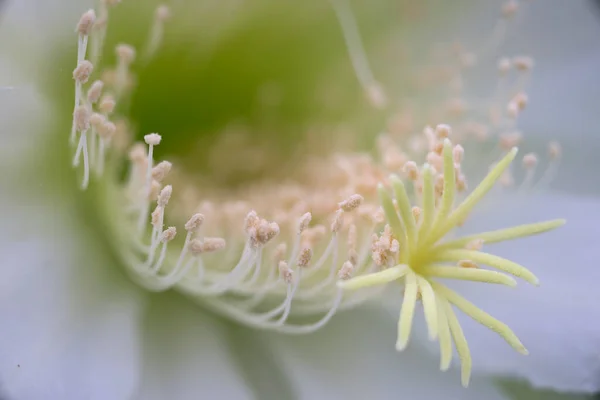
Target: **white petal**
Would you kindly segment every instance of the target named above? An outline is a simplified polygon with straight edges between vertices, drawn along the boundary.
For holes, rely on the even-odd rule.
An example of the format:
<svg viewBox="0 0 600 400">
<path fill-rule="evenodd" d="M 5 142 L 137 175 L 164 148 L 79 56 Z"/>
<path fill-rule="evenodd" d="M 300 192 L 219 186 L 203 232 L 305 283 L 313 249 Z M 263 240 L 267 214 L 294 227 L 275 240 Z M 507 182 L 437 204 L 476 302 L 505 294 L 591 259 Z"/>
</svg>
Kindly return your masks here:
<svg viewBox="0 0 600 400">
<path fill-rule="evenodd" d="M 281 366 L 291 379 L 298 398 L 303 399 L 404 399 L 418 400 L 423 399 L 500 399 L 505 398 L 490 380 L 475 377 L 468 389 L 462 388 L 458 371 L 442 372 L 438 369 L 439 362 L 421 348 L 411 344 L 405 352 L 398 353 L 394 347 L 396 339 L 396 321 L 383 311 L 372 309 L 360 309 L 339 314 L 328 326 L 314 334 L 305 336 L 284 336 L 273 334 L 265 335 L 264 341 L 273 347 L 273 353 L 281 356 Z"/>
<path fill-rule="evenodd" d="M 220 398 L 233 400 L 253 398 L 239 370 L 227 339 L 230 325 L 202 310 L 186 299 L 175 294 L 153 296 L 144 328 L 144 361 L 141 387 L 136 398 L 142 400 L 161 400 L 168 399 L 187 400 Z"/>
<path fill-rule="evenodd" d="M 49 199 L 46 207 L 36 203 L 35 197 L 14 199 L 10 203 L 5 192 L 0 202 L 2 227 L 0 231 L 1 276 L 0 285 L 0 377 L 1 387 L 11 399 L 128 399 L 137 384 L 139 367 L 141 300 L 139 293 L 116 268 L 99 246 L 85 246 L 81 239 L 86 233 L 80 225 L 70 223 L 69 216 L 59 204 Z"/>
<path fill-rule="evenodd" d="M 26 60 L 31 60 L 35 57 L 47 57 L 51 51 L 55 50 L 57 44 L 65 40 L 72 40 L 74 45 L 76 45 L 75 27 L 81 14 L 94 6 L 96 2 L 92 0 L 54 0 L 50 2 L 42 0 L 21 0 L 9 2 L 2 8 L 2 25 L 0 29 L 0 35 L 6 37 L 8 31 L 14 41 L 6 41 L 0 44 L 0 49 L 18 47 L 25 50 L 16 55 Z M 26 69 L 33 67 L 38 68 L 42 66 L 35 63 L 22 66 Z"/>
<path fill-rule="evenodd" d="M 41 179 L 38 175 L 25 173 L 27 164 L 35 164 L 26 151 L 41 145 L 36 141 L 44 132 L 44 106 L 39 96 L 32 88 L 4 93 L 0 101 L 0 122 L 2 129 L 0 192 L 0 322 L 0 387 L 4 396 L 13 399 L 116 399 L 128 399 L 138 384 L 142 295 L 115 266 L 114 261 L 100 242 L 93 242 L 89 232 L 78 217 L 78 207 L 73 198 L 62 194 L 59 188 Z"/>
<path fill-rule="evenodd" d="M 32 85 L 17 84 L 5 90 L 0 90 L 0 124 L 0 167 L 7 168 L 10 162 L 20 157 L 24 152 L 36 147 L 36 134 L 41 135 L 45 128 L 43 121 L 48 115 L 45 109 L 40 95 Z M 10 77 L 9 66 L 0 60 L 0 87 L 15 83 Z M 24 121 L 32 120 L 39 120 L 39 123 L 28 123 L 25 128 Z"/>
<path fill-rule="evenodd" d="M 465 283 L 454 286 L 475 304 L 509 325 L 521 339 L 530 352 L 530 356 L 523 356 L 515 352 L 498 336 L 466 317 L 461 318 L 473 354 L 475 370 L 524 377 L 535 387 L 551 388 L 560 391 L 591 392 L 600 391 L 600 292 L 597 287 L 600 280 L 600 263 L 598 242 L 599 232 L 600 200 L 549 194 L 545 196 L 531 197 L 516 204 L 507 197 L 500 208 L 481 213 L 473 218 L 467 229 L 477 231 L 560 217 L 568 219 L 566 225 L 550 233 L 496 245 L 484 246 L 484 250 L 507 257 L 527 267 L 539 277 L 542 286 L 533 287 L 521 281 L 516 289 L 489 285 Z M 425 336 L 424 330 L 417 336 Z"/>
</svg>

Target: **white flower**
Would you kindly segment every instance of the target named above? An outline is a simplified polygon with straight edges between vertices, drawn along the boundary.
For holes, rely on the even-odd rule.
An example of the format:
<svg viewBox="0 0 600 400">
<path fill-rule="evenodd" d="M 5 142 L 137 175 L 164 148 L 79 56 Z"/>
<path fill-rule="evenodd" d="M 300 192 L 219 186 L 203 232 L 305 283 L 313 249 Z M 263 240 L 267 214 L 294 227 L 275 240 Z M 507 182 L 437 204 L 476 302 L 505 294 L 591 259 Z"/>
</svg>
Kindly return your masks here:
<svg viewBox="0 0 600 400">
<path fill-rule="evenodd" d="M 523 17 L 542 9 L 527 2 L 507 1 L 482 53 L 471 53 L 462 45 L 440 47 L 431 69 L 417 62 L 417 75 L 400 76 L 396 70 L 367 60 L 351 7 L 343 0 L 289 5 L 261 2 L 250 6 L 230 1 L 217 7 L 159 6 L 152 16 L 140 7 L 104 0 L 96 11 L 85 12 L 71 40 L 65 33 L 82 12 L 64 4 L 65 16 L 36 43 L 4 44 L 8 60 L 0 65 L 0 77 L 13 87 L 0 92 L 3 148 L 0 152 L 2 221 L 0 301 L 0 387 L 9 399 L 320 398 L 505 398 L 487 375 L 523 378 L 536 387 L 588 393 L 600 389 L 593 317 L 597 295 L 579 290 L 593 280 L 591 249 L 595 235 L 590 220 L 599 203 L 546 191 L 564 152 L 559 144 L 536 140 L 537 119 L 524 120 L 533 132 L 524 142 L 513 126 L 525 108 L 535 111 L 535 90 L 526 90 L 534 60 L 499 45 Z M 340 28 L 351 59 L 310 80 L 317 58 L 306 65 L 280 49 L 279 32 L 302 32 L 296 21 L 316 21 L 328 13 Z M 497 290 L 490 284 L 452 286 L 511 325 L 532 354 L 520 356 L 467 320 L 453 323 L 451 303 L 502 335 L 517 351 L 528 353 L 511 330 L 463 301 L 433 278 L 450 278 L 515 285 L 513 278 L 478 267 L 487 264 L 542 287 Z M 562 219 L 495 234 L 478 234 L 451 249 L 440 240 L 458 225 L 475 232 L 555 218 L 568 218 L 569 224 L 556 232 L 497 249 L 533 270 L 478 251 L 496 241 L 544 232 L 562 225 Z M 473 368 L 473 383 L 467 391 L 457 384 L 456 373 L 437 374 L 434 359 L 415 342 L 406 349 L 415 307 L 422 297 L 428 332 L 417 316 L 413 336 L 441 340 L 442 369 L 448 368 L 454 339 L 462 364 L 462 384 L 467 386 Z M 65 124 L 64 92 L 73 88 L 58 84 L 59 93 L 45 82 L 70 75 L 51 58 L 60 58 L 63 40 L 77 41 L 77 60 L 73 59 L 75 90 L 72 127 Z M 490 104 L 462 87 L 474 63 L 491 59 L 492 77 L 499 67 L 500 82 Z M 335 125 L 377 127 L 370 119 L 381 110 L 389 118 L 388 133 L 378 136 L 379 159 L 366 154 L 352 139 L 367 140 L 372 135 L 336 133 Z M 205 26 L 203 42 L 183 54 L 206 54 L 201 90 L 194 87 L 176 51 L 200 25 Z M 405 280 L 396 354 L 393 347 L 400 289 L 345 291 L 399 279 Z M 357 11 L 366 25 L 390 19 L 386 1 Z M 9 33 L 34 33 L 15 10 L 33 3 L 20 3 L 9 10 Z M 147 17 L 149 30 L 138 50 L 126 43 L 134 25 Z M 318 119 L 293 101 L 311 99 L 324 111 Z M 507 169 L 520 143 L 534 151 L 523 156 L 523 165 Z M 284 64 L 272 70 L 262 59 L 262 45 Z M 307 43 L 292 35 L 283 43 L 301 54 Z M 349 86 L 362 88 L 368 101 L 357 104 Z M 118 43 L 114 68 L 102 49 Z M 415 125 L 451 121 L 415 135 Z M 473 190 L 492 162 L 504 156 L 479 187 Z M 377 42 L 398 44 L 396 31 Z M 490 189 L 490 200 L 479 210 L 473 208 Z M 235 44 L 240 37 L 258 47 L 249 49 Z M 498 150 L 483 150 L 479 142 L 499 144 Z M 297 18 L 269 18 L 283 10 Z M 491 49 L 505 56 L 496 67 L 496 55 L 485 55 Z M 143 130 L 153 122 L 162 135 Z M 297 125 L 326 133 L 306 134 Z M 382 70 L 378 81 L 368 63 Z M 256 94 L 243 85 L 260 83 Z M 298 67 L 289 85 L 289 66 Z M 396 314 L 392 320 L 386 312 L 389 303 Z M 456 267 L 437 267 L 439 263 L 457 263 Z M 264 22 L 276 22 L 274 34 Z M 566 155 L 564 171 L 574 162 Z M 313 41 L 314 53 L 326 56 Z M 211 76 L 211 61 L 220 74 Z M 220 134 L 212 142 L 206 132 Z M 38 20 L 53 21 L 51 13 Z M 498 179 L 504 188 L 491 188 Z M 398 81 L 405 85 L 398 96 Z"/>
</svg>

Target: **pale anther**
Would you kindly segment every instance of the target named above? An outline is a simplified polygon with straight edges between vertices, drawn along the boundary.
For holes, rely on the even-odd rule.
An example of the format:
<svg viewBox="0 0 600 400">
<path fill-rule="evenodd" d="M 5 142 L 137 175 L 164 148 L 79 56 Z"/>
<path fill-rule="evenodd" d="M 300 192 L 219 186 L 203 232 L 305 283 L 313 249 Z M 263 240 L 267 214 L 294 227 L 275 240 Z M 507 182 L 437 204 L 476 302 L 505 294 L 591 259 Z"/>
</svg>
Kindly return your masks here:
<svg viewBox="0 0 600 400">
<path fill-rule="evenodd" d="M 197 238 L 194 238 L 189 242 L 188 247 L 189 251 L 194 255 L 198 255 L 202 254 L 204 248 L 202 240 Z"/>
<path fill-rule="evenodd" d="M 90 116 L 91 118 L 90 112 L 88 108 L 84 106 L 79 106 L 75 108 L 73 115 L 76 129 L 76 130 L 80 132 L 86 132 L 90 127 Z"/>
<path fill-rule="evenodd" d="M 164 209 L 164 207 L 160 205 L 159 204 L 151 214 L 151 223 L 154 227 L 159 228 L 160 228 L 161 223 L 161 219 L 163 215 Z"/>
<path fill-rule="evenodd" d="M 464 155 L 464 149 L 461 145 L 457 144 L 459 145 L 455 145 L 453 149 L 453 158 L 454 162 L 459 164 L 463 161 Z"/>
<path fill-rule="evenodd" d="M 512 63 L 510 59 L 505 57 L 499 60 L 497 64 L 498 72 L 503 76 L 507 74 L 510 70 L 512 67 Z"/>
<path fill-rule="evenodd" d="M 176 235 L 176 228 L 172 226 L 164 230 L 160 239 L 162 243 L 166 243 L 174 239 Z"/>
<path fill-rule="evenodd" d="M 206 237 L 208 238 L 204 238 L 202 246 L 202 252 L 213 252 L 221 250 L 225 248 L 226 244 L 226 243 L 225 239 L 221 238 L 213 237 Z"/>
<path fill-rule="evenodd" d="M 303 248 L 300 253 L 298 257 L 297 264 L 299 267 L 307 267 L 309 264 L 312 258 L 313 252 L 311 248 Z"/>
<path fill-rule="evenodd" d="M 284 281 L 285 283 L 290 284 L 292 283 L 293 279 L 293 271 L 289 268 L 287 263 L 286 262 L 282 260 L 283 261 L 279 261 L 278 266 L 279 272 L 281 277 Z"/>
<path fill-rule="evenodd" d="M 163 22 L 170 18 L 171 12 L 170 14 L 170 10 L 168 6 L 163 4 L 163 5 L 158 6 L 155 12 L 156 17 L 159 21 Z"/>
<path fill-rule="evenodd" d="M 97 80 L 93 82 L 88 91 L 87 94 L 88 101 L 92 104 L 95 104 L 99 99 L 102 93 L 102 91 L 104 87 L 104 83 L 100 80 Z"/>
<path fill-rule="evenodd" d="M 165 207 L 168 203 L 172 194 L 172 186 L 170 185 L 166 185 L 161 191 L 158 197 L 158 205 L 161 207 Z"/>
<path fill-rule="evenodd" d="M 509 118 L 514 119 L 516 119 L 519 115 L 520 111 L 520 107 L 519 106 L 516 102 L 512 101 L 510 101 L 507 105 L 506 111 Z"/>
<path fill-rule="evenodd" d="M 152 200 L 150 201 L 156 200 L 160 192 L 161 186 L 159 182 L 155 180 L 152 180 L 150 186 L 148 193 L 148 200 Z"/>
<path fill-rule="evenodd" d="M 548 153 L 551 160 L 555 160 L 561 157 L 561 146 L 558 142 L 554 141 L 549 143 L 548 148 Z"/>
<path fill-rule="evenodd" d="M 132 63 L 135 59 L 135 56 L 136 52 L 134 47 L 130 45 L 124 44 L 119 44 L 116 48 L 116 53 L 120 60 L 127 65 Z"/>
<path fill-rule="evenodd" d="M 100 137 L 105 139 L 109 139 L 114 135 L 116 131 L 116 127 L 115 124 L 109 121 L 107 121 L 101 124 L 96 128 Z"/>
<path fill-rule="evenodd" d="M 338 272 L 338 275 L 339 279 L 346 280 L 351 279 L 354 271 L 354 266 L 350 261 L 346 261 L 342 266 Z"/>
<path fill-rule="evenodd" d="M 172 167 L 172 163 L 168 161 L 163 161 L 158 164 L 152 169 L 152 178 L 160 182 L 163 181 L 170 171 Z"/>
<path fill-rule="evenodd" d="M 528 103 L 528 97 L 526 93 L 524 92 L 520 92 L 515 95 L 511 101 L 517 105 L 520 111 L 523 111 L 526 107 Z"/>
<path fill-rule="evenodd" d="M 77 32 L 81 35 L 85 36 L 89 35 L 96 19 L 96 15 L 93 9 L 90 9 L 83 14 L 80 19 L 77 25 Z"/>
<path fill-rule="evenodd" d="M 419 172 L 417 164 L 413 161 L 409 161 L 407 162 L 406 162 L 403 168 L 403 171 L 410 180 L 415 181 L 417 180 L 419 176 Z"/>
<path fill-rule="evenodd" d="M 151 133 L 144 136 L 144 140 L 146 144 L 154 146 L 159 145 L 161 141 L 161 137 L 159 134 L 155 133 Z"/>
<path fill-rule="evenodd" d="M 332 232 L 336 233 L 337 232 L 342 228 L 343 224 L 343 211 L 344 210 L 340 209 L 336 211 L 336 212 L 330 228 Z"/>
<path fill-rule="evenodd" d="M 444 139 L 450 137 L 451 133 L 451 128 L 449 125 L 445 124 L 440 124 L 436 126 L 435 133 L 438 139 Z"/>
<path fill-rule="evenodd" d="M 79 63 L 73 72 L 73 79 L 80 83 L 86 83 L 93 71 L 93 66 L 91 62 L 87 60 L 83 60 L 83 61 Z"/>
<path fill-rule="evenodd" d="M 106 119 L 102 114 L 94 113 L 92 113 L 89 120 L 91 126 L 92 126 L 96 129 L 98 129 L 101 125 L 105 123 Z"/>
<path fill-rule="evenodd" d="M 186 222 L 185 227 L 184 225 L 186 231 L 191 232 L 198 230 L 204 221 L 205 218 L 203 214 L 197 213 L 196 213 Z"/>
<path fill-rule="evenodd" d="M 109 95 L 104 95 L 101 99 L 99 104 L 98 107 L 99 111 L 105 114 L 111 114 L 114 110 L 116 103 L 113 97 Z"/>
<path fill-rule="evenodd" d="M 520 71 L 525 71 L 523 72 L 529 71 L 533 68 L 534 64 L 534 60 L 530 57 L 526 56 L 518 56 L 513 58 L 513 63 L 516 69 Z"/>
<path fill-rule="evenodd" d="M 303 214 L 298 223 L 298 228 L 297 233 L 300 234 L 308 227 L 312 218 L 312 214 L 310 212 L 306 212 L 308 213 Z"/>
<path fill-rule="evenodd" d="M 536 166 L 538 162 L 538 158 L 535 153 L 529 153 L 523 156 L 523 166 L 528 169 L 532 169 Z"/>
<path fill-rule="evenodd" d="M 502 14 L 505 18 L 509 18 L 513 17 L 516 13 L 519 7 L 519 3 L 515 0 L 507 0 L 502 6 Z"/>
<path fill-rule="evenodd" d="M 341 201 L 338 205 L 342 210 L 346 212 L 350 212 L 360 206 L 364 199 L 361 195 L 358 194 L 354 194 L 342 202 Z"/>
<path fill-rule="evenodd" d="M 129 152 L 129 158 L 133 163 L 140 164 L 145 163 L 147 157 L 146 150 L 145 146 L 144 145 L 140 143 L 135 143 L 131 148 Z"/>
</svg>

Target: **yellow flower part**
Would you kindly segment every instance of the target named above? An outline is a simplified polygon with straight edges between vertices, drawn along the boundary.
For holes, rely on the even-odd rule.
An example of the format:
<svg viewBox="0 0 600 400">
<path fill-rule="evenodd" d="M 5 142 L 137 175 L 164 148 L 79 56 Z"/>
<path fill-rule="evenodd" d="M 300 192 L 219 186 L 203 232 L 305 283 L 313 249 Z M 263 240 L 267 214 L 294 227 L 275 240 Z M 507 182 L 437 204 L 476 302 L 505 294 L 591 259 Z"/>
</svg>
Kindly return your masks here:
<svg viewBox="0 0 600 400">
<path fill-rule="evenodd" d="M 517 148 L 513 148 L 494 166 L 483 180 L 458 206 L 454 206 L 457 195 L 457 152 L 448 138 L 443 141 L 443 173 L 436 176 L 435 168 L 427 164 L 422 167 L 414 184 L 421 199 L 421 208 L 411 208 L 409 197 L 403 181 L 393 174 L 388 181 L 394 193 L 394 200 L 381 183 L 378 190 L 389 228 L 378 238 L 374 238 L 373 253 L 374 259 L 384 260 L 381 271 L 355 277 L 337 284 L 342 288 L 350 290 L 385 284 L 395 281 L 403 281 L 405 288 L 398 324 L 397 350 L 402 351 L 408 344 L 417 300 L 422 302 L 430 339 L 439 339 L 441 355 L 440 369 L 447 370 L 451 361 L 453 340 L 462 364 L 462 385 L 468 386 L 471 370 L 471 357 L 468 345 L 452 306 L 456 307 L 478 322 L 499 334 L 519 353 L 528 354 L 527 350 L 510 328 L 483 311 L 458 294 L 441 283 L 436 279 L 454 279 L 506 285 L 512 287 L 516 286 L 516 282 L 510 275 L 521 278 L 534 285 L 540 284 L 537 277 L 526 268 L 512 261 L 481 251 L 482 245 L 520 238 L 552 230 L 564 224 L 564 220 L 555 220 L 492 231 L 444 241 L 445 236 L 464 221 L 472 210 L 490 190 L 507 169 L 517 154 Z M 381 239 L 390 233 L 392 241 L 399 243 L 397 251 L 390 251 L 391 247 L 381 246 Z M 490 266 L 502 272 L 479 268 L 479 264 Z"/>
</svg>

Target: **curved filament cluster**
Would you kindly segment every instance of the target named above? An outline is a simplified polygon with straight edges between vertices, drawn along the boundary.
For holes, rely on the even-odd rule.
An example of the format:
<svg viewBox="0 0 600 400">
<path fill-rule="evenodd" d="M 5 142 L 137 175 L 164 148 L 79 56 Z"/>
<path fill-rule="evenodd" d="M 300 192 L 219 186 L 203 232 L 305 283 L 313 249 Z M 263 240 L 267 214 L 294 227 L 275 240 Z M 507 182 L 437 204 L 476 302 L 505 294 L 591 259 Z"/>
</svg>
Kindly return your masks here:
<svg viewBox="0 0 600 400">
<path fill-rule="evenodd" d="M 338 282 L 355 274 L 374 270 L 369 251 L 369 238 L 375 227 L 377 216 L 363 215 L 362 219 L 373 218 L 370 231 L 360 238 L 354 223 L 344 224 L 356 220 L 354 215 L 364 202 L 363 196 L 355 194 L 338 203 L 327 230 L 323 225 L 310 226 L 312 214 L 307 212 L 298 217 L 294 226 L 281 228 L 277 223 L 262 218 L 254 211 L 248 212 L 233 229 L 243 234 L 224 234 L 228 239 L 203 236 L 204 224 L 214 215 L 195 213 L 185 224 L 185 237 L 181 243 L 176 240 L 177 228 L 173 226 L 164 228 L 165 216 L 173 190 L 170 184 L 159 190 L 160 182 L 166 175 L 165 170 L 170 169 L 164 161 L 155 165 L 152 156 L 154 147 L 160 143 L 161 137 L 155 133 L 144 137 L 148 147 L 147 153 L 136 147 L 130 155 L 132 162 L 128 179 L 124 188 L 116 186 L 107 191 L 111 197 L 106 203 L 127 202 L 124 216 L 112 210 L 112 220 L 119 235 L 120 249 L 133 279 L 148 290 L 163 291 L 174 287 L 204 304 L 248 325 L 263 329 L 272 329 L 289 333 L 308 333 L 322 327 L 340 307 L 347 307 L 363 301 L 369 296 L 363 293 L 346 295 L 342 300 L 342 290 L 336 286 Z M 308 324 L 296 325 L 289 322 L 293 305 L 294 315 L 322 315 L 319 319 Z M 241 209 L 231 213 L 230 218 L 240 217 Z M 149 210 L 150 200 L 157 202 L 154 211 Z"/>
</svg>

